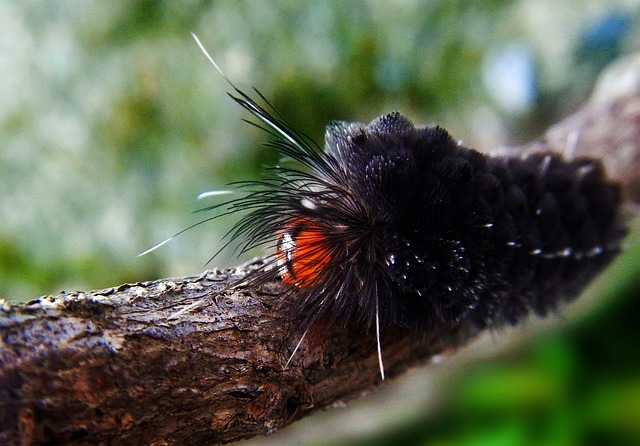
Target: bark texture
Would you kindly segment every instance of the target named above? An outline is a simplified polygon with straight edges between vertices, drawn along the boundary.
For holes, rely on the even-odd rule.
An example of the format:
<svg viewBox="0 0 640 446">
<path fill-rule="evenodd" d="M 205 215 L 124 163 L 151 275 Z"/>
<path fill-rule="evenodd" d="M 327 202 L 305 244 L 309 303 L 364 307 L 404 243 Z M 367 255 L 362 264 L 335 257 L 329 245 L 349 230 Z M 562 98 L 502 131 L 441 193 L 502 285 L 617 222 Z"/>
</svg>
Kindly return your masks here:
<svg viewBox="0 0 640 446">
<path fill-rule="evenodd" d="M 362 333 L 352 327 L 318 325 L 308 332 L 288 367 L 287 362 L 301 336 L 294 320 L 285 320 L 279 310 L 279 283 L 274 282 L 256 289 L 226 289 L 244 270 L 208 271 L 199 276 L 123 285 L 103 290 L 44 297 L 25 304 L 2 303 L 0 310 L 0 444 L 221 444 L 273 431 L 321 408 L 337 404 L 367 392 L 381 382 L 374 333 Z M 525 146 L 500 150 L 551 150 L 570 155 L 587 155 L 603 158 L 611 176 L 623 182 L 630 200 L 638 203 L 640 191 L 640 81 L 620 95 L 593 98 L 580 111 L 550 129 L 540 139 Z M 418 341 L 399 331 L 383 333 L 383 357 L 388 378 L 440 354 L 450 352 L 479 334 L 469 326 L 443 327 L 436 328 L 431 338 Z"/>
<path fill-rule="evenodd" d="M 305 335 L 304 341 L 287 368 L 286 364 L 300 337 L 293 320 L 283 320 L 279 305 L 277 282 L 256 290 L 220 291 L 239 277 L 238 272 L 209 271 L 200 276 L 125 285 L 105 290 L 45 297 L 23 305 L 5 306 L 0 316 L 2 339 L 0 382 L 0 444 L 76 443 L 80 444 L 218 444 L 275 430 L 317 409 L 348 400 L 373 388 L 380 380 L 374 333 L 359 333 L 351 329 L 319 325 Z M 473 335 L 473 331 L 461 327 L 435 332 L 433 338 L 418 342 L 398 332 L 384 332 L 384 367 L 390 377 L 413 365 L 459 344 Z"/>
</svg>

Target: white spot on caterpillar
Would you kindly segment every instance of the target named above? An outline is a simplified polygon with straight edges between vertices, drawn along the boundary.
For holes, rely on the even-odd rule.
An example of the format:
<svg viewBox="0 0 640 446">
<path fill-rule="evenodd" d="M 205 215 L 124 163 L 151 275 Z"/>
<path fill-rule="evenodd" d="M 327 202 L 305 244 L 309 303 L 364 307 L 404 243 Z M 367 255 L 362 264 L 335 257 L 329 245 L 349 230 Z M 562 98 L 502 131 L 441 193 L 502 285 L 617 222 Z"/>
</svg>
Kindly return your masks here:
<svg viewBox="0 0 640 446">
<path fill-rule="evenodd" d="M 551 163 L 552 159 L 550 155 L 546 155 L 548 156 L 545 156 L 541 165 L 541 175 L 545 175 Z"/>
<path fill-rule="evenodd" d="M 587 165 L 581 166 L 579 170 L 578 169 L 578 174 L 581 178 L 585 176 L 592 171 L 593 171 L 594 167 L 593 164 L 591 164 Z"/>
<path fill-rule="evenodd" d="M 588 258 L 589 257 L 594 257 L 603 253 L 604 251 L 604 250 L 601 246 L 597 246 L 593 248 L 587 253 Z"/>
<path fill-rule="evenodd" d="M 304 198 L 300 200 L 300 204 L 305 208 L 311 210 L 315 210 L 318 208 L 317 205 L 307 198 Z"/>
<path fill-rule="evenodd" d="M 295 241 L 289 232 L 283 234 L 280 244 L 282 250 L 285 254 L 287 261 L 290 262 L 293 260 L 293 252 L 296 246 Z"/>
<path fill-rule="evenodd" d="M 565 145 L 564 153 L 564 157 L 569 160 L 573 159 L 575 154 L 575 150 L 577 146 L 580 134 L 578 130 L 572 130 L 567 137 L 567 141 Z"/>
</svg>

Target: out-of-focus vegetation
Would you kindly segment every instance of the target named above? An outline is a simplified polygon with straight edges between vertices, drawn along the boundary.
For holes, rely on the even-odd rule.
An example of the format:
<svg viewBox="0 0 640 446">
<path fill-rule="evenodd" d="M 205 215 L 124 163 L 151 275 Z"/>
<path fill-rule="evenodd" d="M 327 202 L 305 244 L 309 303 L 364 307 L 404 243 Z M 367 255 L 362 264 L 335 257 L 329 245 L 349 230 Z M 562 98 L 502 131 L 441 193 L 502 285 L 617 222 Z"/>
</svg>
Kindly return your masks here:
<svg viewBox="0 0 640 446">
<path fill-rule="evenodd" d="M 304 2 L 228 1 L 69 1 L 0 3 L 0 298 L 18 300 L 65 290 L 98 288 L 123 282 L 199 273 L 234 220 L 224 219 L 196 228 L 146 257 L 135 255 L 202 217 L 189 212 L 209 203 L 196 203 L 195 196 L 204 190 L 224 188 L 229 181 L 258 178 L 261 167 L 276 162 L 278 157 L 260 145 L 266 135 L 240 121 L 246 115 L 224 94 L 230 87 L 208 64 L 188 33 L 194 30 L 231 80 L 245 90 L 255 85 L 296 126 L 321 143 L 325 126 L 331 119 L 368 121 L 389 110 L 400 110 L 418 123 L 440 123 L 469 145 L 484 149 L 527 141 L 580 105 L 588 96 L 600 69 L 619 55 L 640 50 L 639 4 L 631 0 L 524 1 L 326 1 Z M 606 438 L 617 444 L 640 442 L 640 370 L 636 348 L 640 259 L 638 237 L 631 238 L 626 256 L 609 273 L 601 295 L 609 303 L 573 329 L 536 342 L 516 358 L 486 364 L 457 385 L 444 408 L 426 421 L 407 415 L 414 424 L 360 444 L 599 444 Z M 226 252 L 208 266 L 226 267 L 237 262 Z"/>
</svg>

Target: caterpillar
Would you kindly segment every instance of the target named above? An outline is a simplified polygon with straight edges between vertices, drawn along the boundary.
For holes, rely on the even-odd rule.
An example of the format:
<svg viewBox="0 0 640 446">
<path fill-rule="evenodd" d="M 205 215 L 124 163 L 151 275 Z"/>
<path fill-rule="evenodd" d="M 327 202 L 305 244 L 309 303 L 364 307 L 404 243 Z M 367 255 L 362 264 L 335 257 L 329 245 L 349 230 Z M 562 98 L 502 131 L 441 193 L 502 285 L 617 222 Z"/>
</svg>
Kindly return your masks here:
<svg viewBox="0 0 640 446">
<path fill-rule="evenodd" d="M 340 324 L 352 324 L 376 332 L 381 373 L 384 380 L 379 333 L 389 326 L 399 326 L 418 336 L 426 336 L 434 326 L 471 323 L 481 329 L 516 324 L 530 314 L 546 316 L 562 302 L 572 300 L 617 254 L 625 232 L 620 215 L 622 200 L 621 187 L 607 177 L 600 160 L 578 157 L 571 160 L 550 152 L 489 156 L 458 143 L 441 127 L 416 127 L 398 111 L 376 118 L 368 124 L 337 121 L 327 125 L 324 148 L 289 124 L 256 89 L 257 101 L 230 83 L 235 92 L 229 95 L 258 121 L 253 123 L 271 136 L 268 146 L 292 162 L 269 168 L 265 179 L 238 183 L 246 195 L 205 209 L 246 213 L 229 233 L 228 243 L 238 242 L 240 254 L 261 245 L 271 251 L 261 267 L 244 278 L 240 284 L 258 284 L 278 278 L 282 279 L 284 308 L 302 319 L 301 333 L 319 320 Z M 197 39 L 206 56 L 218 68 Z"/>
<path fill-rule="evenodd" d="M 275 138 L 268 145 L 298 162 L 296 167 L 274 167 L 266 180 L 241 182 L 243 188 L 253 188 L 249 194 L 231 202 L 232 212 L 250 210 L 232 231 L 231 240 L 243 240 L 241 252 L 263 244 L 276 249 L 255 276 L 259 282 L 279 276 L 287 287 L 295 290 L 297 305 L 304 306 L 311 322 L 323 318 L 344 323 L 354 322 L 370 325 L 379 317 L 381 325 L 398 324 L 417 331 L 429 329 L 432 319 L 452 324 L 466 318 L 482 328 L 504 324 L 515 324 L 532 312 L 544 317 L 560 303 L 575 298 L 585 286 L 617 254 L 624 231 L 619 214 L 622 202 L 620 185 L 607 179 L 601 161 L 589 158 L 566 159 L 550 152 L 505 156 L 489 156 L 459 144 L 442 127 L 416 127 L 397 111 L 380 117 L 368 124 L 333 122 L 327 128 L 324 149 L 290 126 L 282 116 L 272 114 L 239 89 L 234 99 L 267 126 L 262 128 Z"/>
</svg>

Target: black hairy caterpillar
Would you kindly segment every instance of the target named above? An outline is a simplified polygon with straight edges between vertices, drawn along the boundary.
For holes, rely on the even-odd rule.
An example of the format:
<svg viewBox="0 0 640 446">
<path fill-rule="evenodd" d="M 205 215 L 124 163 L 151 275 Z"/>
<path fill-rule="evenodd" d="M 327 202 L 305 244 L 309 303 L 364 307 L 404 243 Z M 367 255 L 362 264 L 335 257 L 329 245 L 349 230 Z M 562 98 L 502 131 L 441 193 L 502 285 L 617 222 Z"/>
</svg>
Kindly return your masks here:
<svg viewBox="0 0 640 446">
<path fill-rule="evenodd" d="M 247 195 L 202 210 L 224 209 L 224 213 L 248 211 L 230 232 L 227 244 L 240 241 L 239 253 L 264 245 L 272 250 L 261 268 L 249 274 L 237 285 L 260 284 L 280 277 L 286 288 L 283 295 L 287 310 L 301 318 L 303 331 L 322 318 L 330 323 L 353 324 L 376 331 L 380 356 L 380 331 L 394 324 L 424 337 L 432 327 L 470 322 L 481 329 L 516 323 L 531 313 L 545 316 L 561 302 L 574 299 L 591 279 L 617 254 L 624 232 L 620 215 L 622 199 L 619 185 L 607 179 L 601 162 L 588 158 L 567 159 L 549 152 L 522 155 L 490 156 L 460 145 L 441 127 L 417 128 L 399 112 L 381 116 L 368 124 L 333 122 L 327 127 L 324 149 L 291 126 L 256 89 L 264 107 L 232 84 L 235 94 L 230 96 L 261 122 L 257 125 L 274 138 L 267 145 L 294 162 L 271 168 L 266 179 L 238 183 Z"/>
<path fill-rule="evenodd" d="M 416 128 L 398 112 L 377 118 L 369 124 L 338 122 L 328 125 L 324 150 L 291 127 L 280 115 L 273 115 L 240 90 L 232 98 L 269 126 L 263 128 L 277 139 L 268 144 L 304 167 L 275 167 L 267 180 L 243 182 L 241 186 L 253 188 L 252 193 L 231 202 L 231 210 L 251 210 L 232 231 L 231 240 L 244 239 L 242 251 L 261 245 L 277 248 L 265 267 L 246 280 L 260 283 L 279 274 L 285 284 L 296 291 L 294 305 L 304 309 L 310 323 L 322 317 L 339 323 L 358 322 L 370 327 L 378 317 L 380 325 L 399 324 L 419 331 L 428 329 L 433 319 L 454 324 L 466 317 L 482 328 L 507 323 L 514 324 L 531 312 L 543 316 L 563 301 L 571 300 L 616 255 L 624 232 L 618 215 L 622 200 L 619 186 L 607 180 L 600 161 L 584 158 L 568 160 L 551 153 L 490 157 L 456 143 L 441 127 Z"/>
</svg>

